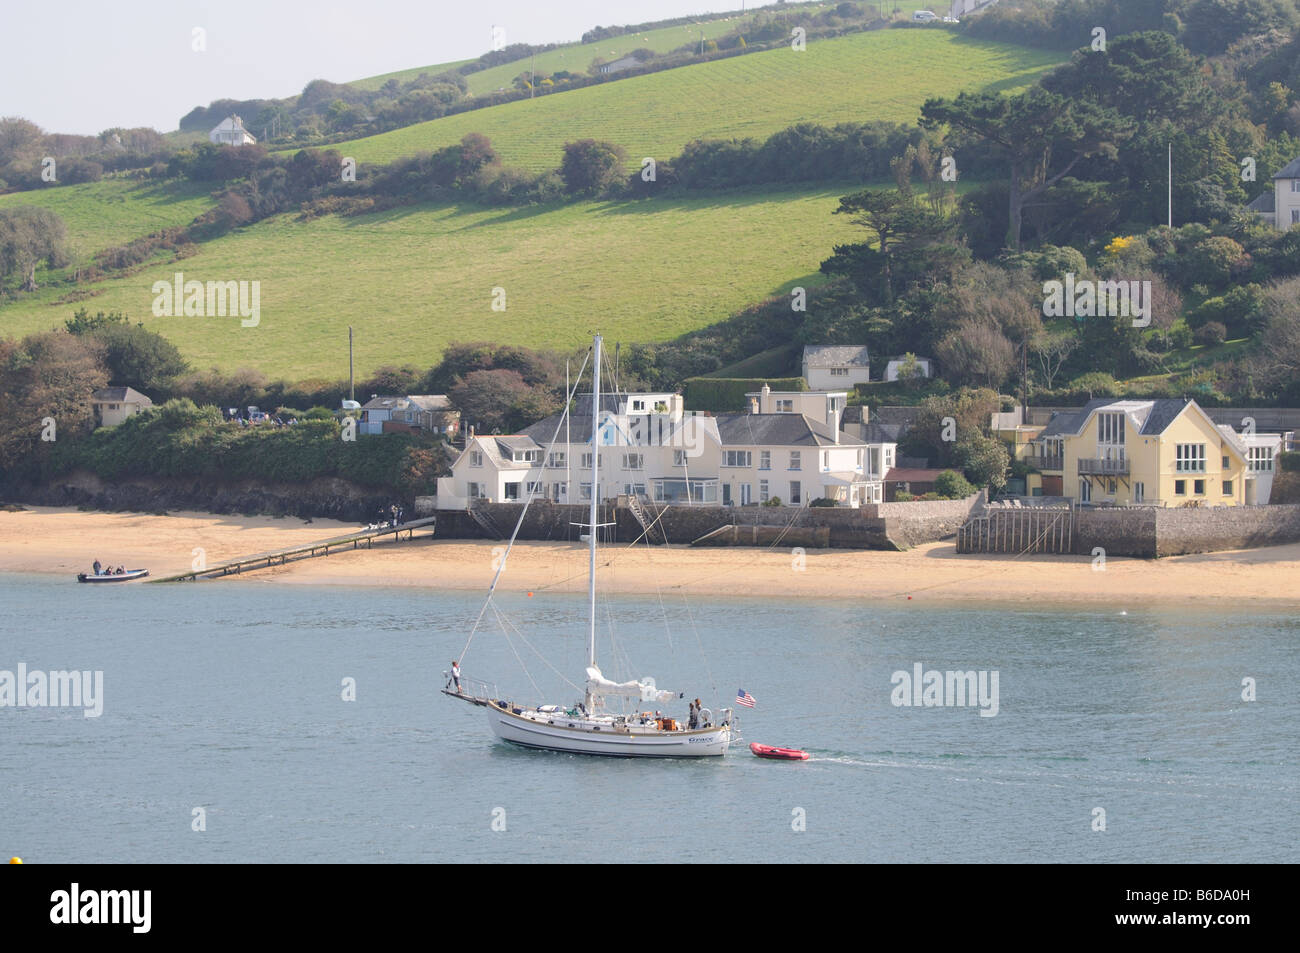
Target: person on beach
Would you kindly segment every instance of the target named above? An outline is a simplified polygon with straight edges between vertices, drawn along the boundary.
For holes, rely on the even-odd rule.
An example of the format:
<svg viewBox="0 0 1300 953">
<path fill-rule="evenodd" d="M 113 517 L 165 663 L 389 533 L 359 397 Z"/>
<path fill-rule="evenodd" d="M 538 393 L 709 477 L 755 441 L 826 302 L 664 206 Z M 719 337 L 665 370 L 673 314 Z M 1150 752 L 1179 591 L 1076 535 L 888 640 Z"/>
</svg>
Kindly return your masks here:
<svg viewBox="0 0 1300 953">
<path fill-rule="evenodd" d="M 457 661 L 453 659 L 451 671 L 456 693 L 461 693 L 460 679 L 461 671 Z"/>
</svg>

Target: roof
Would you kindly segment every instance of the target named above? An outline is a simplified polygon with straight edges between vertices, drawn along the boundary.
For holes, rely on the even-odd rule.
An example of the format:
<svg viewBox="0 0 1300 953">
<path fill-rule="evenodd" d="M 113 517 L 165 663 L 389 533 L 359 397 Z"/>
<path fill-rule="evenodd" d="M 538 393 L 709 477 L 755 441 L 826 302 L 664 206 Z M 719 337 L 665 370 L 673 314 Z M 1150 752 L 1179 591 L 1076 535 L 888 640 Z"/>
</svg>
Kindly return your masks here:
<svg viewBox="0 0 1300 953">
<path fill-rule="evenodd" d="M 1223 436 L 1224 440 L 1244 459 L 1248 457 L 1248 452 L 1247 447 L 1236 432 L 1231 426 L 1224 424 L 1219 424 L 1215 427 Z"/>
<path fill-rule="evenodd" d="M 791 446 L 798 447 L 865 446 L 865 441 L 840 431 L 838 443 L 829 427 L 802 414 L 775 413 L 771 414 L 726 414 L 717 416 L 719 436 L 723 446 Z"/>
<path fill-rule="evenodd" d="M 1273 177 L 1275 179 L 1293 179 L 1300 178 L 1300 156 L 1290 162 Z"/>
<path fill-rule="evenodd" d="M 1143 435 L 1158 435 L 1164 432 L 1192 401 L 1182 399 L 1168 398 L 1149 400 L 1128 400 L 1112 398 L 1094 398 L 1076 413 L 1055 413 L 1035 440 L 1066 434 L 1078 435 L 1093 415 L 1099 411 L 1123 412 L 1138 425 L 1138 434 Z"/>
<path fill-rule="evenodd" d="M 884 478 L 886 482 L 916 482 L 925 483 L 934 482 L 939 474 L 947 471 L 940 469 L 901 468 L 895 467 L 887 471 Z"/>
<path fill-rule="evenodd" d="M 128 386 L 124 387 L 110 387 L 101 389 L 94 392 L 91 397 L 91 401 L 97 403 L 139 403 L 145 406 L 152 406 L 152 399 Z"/>
<path fill-rule="evenodd" d="M 447 411 L 452 409 L 449 398 L 445 395 L 408 395 L 408 400 L 423 410 L 430 411 Z"/>
<path fill-rule="evenodd" d="M 868 443 L 898 443 L 903 425 L 872 422 L 864 427 L 863 439 Z"/>
<path fill-rule="evenodd" d="M 1265 192 L 1246 205 L 1247 209 L 1259 213 L 1275 213 L 1276 209 L 1275 200 L 1275 192 L 1270 190 Z"/>
<path fill-rule="evenodd" d="M 591 426 L 592 402 L 590 394 L 575 396 L 567 431 L 572 443 L 588 443 L 591 439 Z M 554 437 L 563 417 L 562 412 L 549 416 L 521 430 L 519 435 L 531 437 L 541 445 L 549 445 Z M 601 394 L 600 409 L 602 413 L 617 414 L 619 409 L 620 395 L 612 393 Z"/>
<path fill-rule="evenodd" d="M 816 366 L 868 366 L 868 348 L 864 346 L 835 346 L 829 345 L 813 346 L 804 346 L 803 357 L 804 363 Z"/>
</svg>

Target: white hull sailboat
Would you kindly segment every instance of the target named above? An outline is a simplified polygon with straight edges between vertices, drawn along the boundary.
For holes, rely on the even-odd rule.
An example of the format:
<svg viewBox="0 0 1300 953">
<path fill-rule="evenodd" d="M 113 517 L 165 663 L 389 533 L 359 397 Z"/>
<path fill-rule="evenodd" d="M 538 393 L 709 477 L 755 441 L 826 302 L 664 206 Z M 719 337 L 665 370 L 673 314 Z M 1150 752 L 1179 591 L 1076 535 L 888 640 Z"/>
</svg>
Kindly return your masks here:
<svg viewBox="0 0 1300 953">
<path fill-rule="evenodd" d="M 596 554 L 598 530 L 599 463 L 601 339 L 598 334 L 593 341 L 592 440 L 591 503 L 586 527 L 589 546 L 589 619 L 587 681 L 583 700 L 570 706 L 553 705 L 524 706 L 502 698 L 485 683 L 463 677 L 450 679 L 444 693 L 485 709 L 493 733 L 501 740 L 524 747 L 569 753 L 629 757 L 706 757 L 726 754 L 736 726 L 732 708 L 721 708 L 716 719 L 708 708 L 700 710 L 698 721 L 702 727 L 688 728 L 654 710 L 615 713 L 607 710 L 607 699 L 619 698 L 637 708 L 680 699 L 682 695 L 658 689 L 651 677 L 620 683 L 605 678 L 596 664 Z M 503 560 L 497 575 L 505 569 Z"/>
</svg>

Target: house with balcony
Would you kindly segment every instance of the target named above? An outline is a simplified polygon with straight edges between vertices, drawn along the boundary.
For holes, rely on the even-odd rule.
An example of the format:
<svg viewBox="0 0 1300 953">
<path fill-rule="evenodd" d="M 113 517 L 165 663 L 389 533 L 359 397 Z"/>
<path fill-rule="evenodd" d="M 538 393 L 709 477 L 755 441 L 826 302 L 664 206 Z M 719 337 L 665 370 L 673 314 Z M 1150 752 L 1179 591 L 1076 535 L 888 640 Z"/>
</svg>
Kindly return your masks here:
<svg viewBox="0 0 1300 953">
<path fill-rule="evenodd" d="M 680 394 L 602 394 L 596 438 L 601 454 L 599 501 L 631 495 L 667 505 L 758 505 L 779 500 L 782 504 L 802 506 L 822 497 L 850 507 L 883 500 L 884 474 L 895 465 L 895 443 L 870 443 L 839 429 L 846 402 L 845 392 L 773 392 L 768 387 L 749 396 L 749 413 L 711 415 L 685 412 Z M 511 436 L 469 435 L 465 449 L 452 466 L 452 476 L 438 479 L 438 508 L 461 509 L 471 500 L 522 501 L 530 496 L 560 503 L 579 503 L 591 500 L 592 429 L 590 396 L 578 397 L 568 420 L 557 413 Z"/>
<path fill-rule="evenodd" d="M 1122 400 L 1106 398 L 1092 400 L 1077 412 L 1056 414 L 1033 441 L 1033 451 L 1024 458 L 1042 473 L 1043 496 L 1065 496 L 1081 503 L 1176 506 L 1191 505 L 1244 505 L 1247 501 L 1248 447 L 1230 426 L 1216 424 L 1195 401 L 1178 399 Z"/>
</svg>

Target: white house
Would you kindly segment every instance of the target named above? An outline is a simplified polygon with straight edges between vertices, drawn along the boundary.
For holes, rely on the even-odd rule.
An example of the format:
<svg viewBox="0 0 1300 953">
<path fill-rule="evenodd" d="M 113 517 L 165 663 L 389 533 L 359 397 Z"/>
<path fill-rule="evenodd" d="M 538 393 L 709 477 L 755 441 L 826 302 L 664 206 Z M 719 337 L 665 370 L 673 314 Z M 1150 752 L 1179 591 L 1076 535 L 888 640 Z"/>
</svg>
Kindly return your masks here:
<svg viewBox="0 0 1300 953">
<path fill-rule="evenodd" d="M 1247 470 L 1245 484 L 1245 503 L 1265 505 L 1270 501 L 1272 484 L 1276 466 L 1275 458 L 1285 450 L 1285 439 L 1282 433 L 1243 433 L 1237 435 L 1239 441 L 1245 445 L 1247 458 Z"/>
<path fill-rule="evenodd" d="M 895 381 L 899 379 L 900 370 L 909 364 L 908 356 L 890 359 L 886 365 L 884 381 Z M 932 377 L 931 359 L 912 356 L 921 377 L 928 378 Z"/>
<path fill-rule="evenodd" d="M 822 346 L 804 346 L 802 365 L 803 376 L 812 391 L 847 389 L 858 383 L 866 383 L 869 379 L 869 361 L 867 346 Z"/>
<path fill-rule="evenodd" d="M 362 434 L 375 435 L 387 432 L 404 432 L 412 430 L 422 430 L 432 433 L 456 433 L 459 427 L 460 413 L 452 409 L 447 395 L 409 395 L 405 396 L 374 396 L 360 408 L 362 413 L 359 428 Z"/>
<path fill-rule="evenodd" d="M 616 73 L 637 67 L 641 65 L 642 61 L 634 55 L 628 55 L 614 61 L 600 65 L 598 68 L 599 73 L 605 75 Z"/>
<path fill-rule="evenodd" d="M 825 498 L 849 507 L 883 500 L 883 476 L 894 463 L 895 444 L 870 444 L 839 429 L 846 393 L 776 392 L 767 388 L 750 396 L 750 413 L 713 416 L 685 413 L 680 395 L 641 393 L 602 396 L 598 438 L 601 449 L 599 500 L 636 495 L 667 505 L 744 505 L 768 503 L 775 498 L 788 505 L 807 505 L 812 499 Z M 531 496 L 564 504 L 591 500 L 591 397 L 579 397 L 567 422 L 556 414 L 512 436 L 469 436 L 465 449 L 452 466 L 452 477 L 439 478 L 437 498 L 440 509 L 461 509 L 472 499 L 519 502 Z"/>
<path fill-rule="evenodd" d="M 1248 204 L 1247 208 L 1255 212 L 1265 221 L 1280 230 L 1286 230 L 1300 223 L 1300 156 L 1289 163 L 1273 177 L 1273 190 L 1264 193 Z"/>
<path fill-rule="evenodd" d="M 221 145 L 242 146 L 256 143 L 255 137 L 244 128 L 241 118 L 237 115 L 230 115 L 210 131 L 209 138 L 211 143 Z"/>
<path fill-rule="evenodd" d="M 92 412 L 98 426 L 107 427 L 117 426 L 131 416 L 153 405 L 152 399 L 128 386 L 105 388 L 94 392 L 91 397 Z"/>
</svg>

